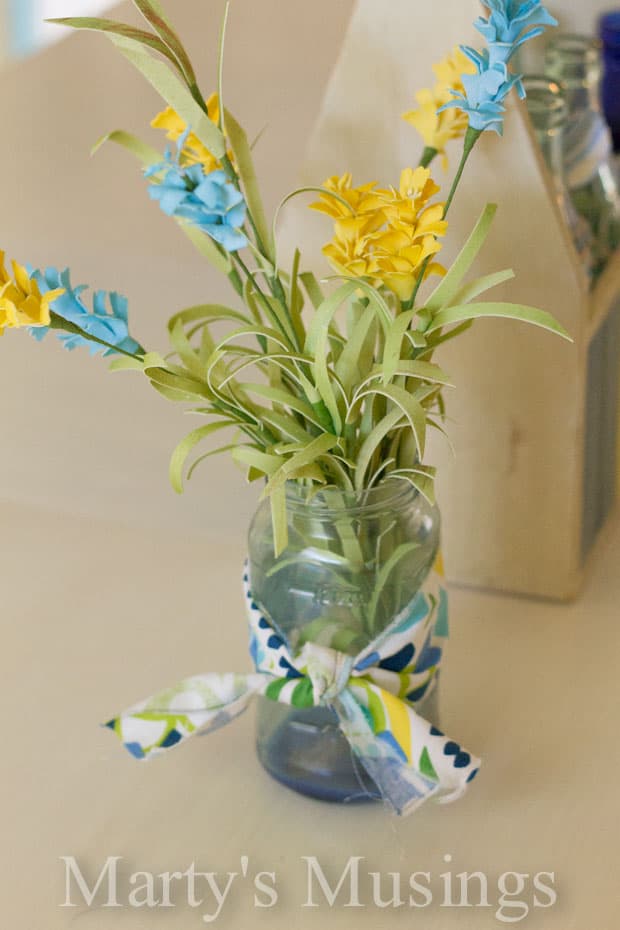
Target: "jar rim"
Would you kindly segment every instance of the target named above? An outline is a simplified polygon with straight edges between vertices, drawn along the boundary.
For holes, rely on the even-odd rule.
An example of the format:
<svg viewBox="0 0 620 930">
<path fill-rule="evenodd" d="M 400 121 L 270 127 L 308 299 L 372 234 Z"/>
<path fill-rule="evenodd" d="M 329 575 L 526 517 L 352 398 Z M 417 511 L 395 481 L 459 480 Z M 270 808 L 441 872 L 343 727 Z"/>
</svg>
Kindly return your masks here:
<svg viewBox="0 0 620 930">
<path fill-rule="evenodd" d="M 568 117 L 568 108 L 565 96 L 559 84 L 547 75 L 532 74 L 524 77 L 523 81 L 527 91 L 527 108 L 536 129 L 547 130 L 562 128 L 566 125 Z"/>
<path fill-rule="evenodd" d="M 561 51 L 583 55 L 599 53 L 601 48 L 601 42 L 599 38 L 581 33 L 577 33 L 563 32 L 551 38 L 547 46 L 547 50 Z"/>
<path fill-rule="evenodd" d="M 602 70 L 601 58 L 602 46 L 600 39 L 575 33 L 564 33 L 552 38 L 547 47 L 545 58 L 545 70 L 549 76 L 563 84 L 567 88 L 594 83 L 598 78 Z"/>
<path fill-rule="evenodd" d="M 388 477 L 372 488 L 356 491 L 332 487 L 325 489 L 304 485 L 296 481 L 289 481 L 286 485 L 286 508 L 296 513 L 310 513 L 314 516 L 329 517 L 336 515 L 363 516 L 408 505 L 421 495 L 419 490 L 406 479 L 394 476 L 393 478 Z"/>
</svg>

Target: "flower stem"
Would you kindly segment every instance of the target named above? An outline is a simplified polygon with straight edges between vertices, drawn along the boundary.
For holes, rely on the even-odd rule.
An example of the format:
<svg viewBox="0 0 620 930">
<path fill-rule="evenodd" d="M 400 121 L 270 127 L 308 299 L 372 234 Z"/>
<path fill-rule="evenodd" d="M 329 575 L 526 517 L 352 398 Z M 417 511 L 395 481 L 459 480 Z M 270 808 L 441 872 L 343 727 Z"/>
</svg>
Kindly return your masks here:
<svg viewBox="0 0 620 930">
<path fill-rule="evenodd" d="M 482 130 L 476 130 L 469 127 L 465 136 L 464 147 L 460 163 L 447 199 L 444 209 L 443 218 L 446 218 L 451 207 L 469 158 L 478 140 L 482 134 Z M 406 302 L 402 304 L 402 309 L 406 311 L 413 308 L 419 290 L 424 280 L 426 271 L 430 262 L 430 256 L 424 261 L 411 298 Z"/>
<path fill-rule="evenodd" d="M 226 152 L 221 158 L 222 167 L 230 181 L 235 185 L 238 190 L 241 190 L 240 180 L 228 154 Z M 247 209 L 247 216 L 253 231 L 258 249 L 265 256 L 265 247 L 249 209 Z"/>
<path fill-rule="evenodd" d="M 270 321 L 277 326 L 281 333 L 285 336 L 287 340 L 291 341 L 292 336 L 292 332 L 288 332 L 286 328 L 281 323 L 276 313 L 274 313 L 267 297 L 261 289 L 256 280 L 256 275 L 252 273 L 238 253 L 233 256 L 244 273 L 256 289 L 257 295 L 265 310 Z M 295 342 L 292 342 L 292 347 L 297 348 Z"/>
<path fill-rule="evenodd" d="M 204 97 L 201 92 L 196 82 L 192 84 L 188 85 L 190 92 L 192 96 L 195 101 L 208 117 L 208 110 L 205 101 Z"/>
<path fill-rule="evenodd" d="M 256 280 L 256 274 L 253 274 L 241 257 L 238 252 L 231 254 L 231 257 L 236 261 L 243 272 L 252 283 L 256 289 L 258 295 L 263 301 L 267 301 L 266 295 L 262 291 Z"/>
<path fill-rule="evenodd" d="M 287 318 L 290 322 L 290 313 L 285 291 L 278 275 L 268 278 L 272 293 L 284 309 Z M 302 348 L 300 340 L 291 320 L 291 331 L 290 336 L 292 336 L 294 346 L 298 351 Z"/>
<path fill-rule="evenodd" d="M 444 211 L 444 220 L 447 216 L 461 180 L 467 163 L 475 145 L 482 134 L 482 130 L 475 130 L 469 127 L 465 136 L 463 154 L 446 203 Z"/>
<path fill-rule="evenodd" d="M 272 294 L 278 301 L 281 305 L 287 316 L 290 316 L 285 290 L 278 275 L 274 274 L 273 276 L 267 275 L 267 279 Z M 222 165 L 227 175 L 239 190 L 241 190 L 239 177 L 228 155 L 226 154 L 221 159 Z M 247 216 L 253 232 L 256 246 L 261 255 L 266 258 L 266 249 L 250 210 L 248 208 Z M 295 333 L 294 343 L 296 348 L 301 348 Z"/>
<path fill-rule="evenodd" d="M 423 152 L 419 163 L 419 167 L 428 168 L 434 160 L 438 154 L 438 150 L 434 147 L 426 146 Z"/>
<path fill-rule="evenodd" d="M 143 357 L 146 353 L 142 346 L 139 346 L 139 354 L 135 354 L 96 337 L 88 333 L 78 326 L 67 320 L 51 310 L 49 328 L 55 330 L 59 330 L 73 335 L 77 335 L 89 342 L 100 345 L 116 353 L 120 354 L 138 361 L 142 361 Z"/>
<path fill-rule="evenodd" d="M 243 296 L 243 285 L 242 280 L 237 270 L 233 268 L 228 275 L 228 277 L 236 293 L 241 297 Z"/>
</svg>

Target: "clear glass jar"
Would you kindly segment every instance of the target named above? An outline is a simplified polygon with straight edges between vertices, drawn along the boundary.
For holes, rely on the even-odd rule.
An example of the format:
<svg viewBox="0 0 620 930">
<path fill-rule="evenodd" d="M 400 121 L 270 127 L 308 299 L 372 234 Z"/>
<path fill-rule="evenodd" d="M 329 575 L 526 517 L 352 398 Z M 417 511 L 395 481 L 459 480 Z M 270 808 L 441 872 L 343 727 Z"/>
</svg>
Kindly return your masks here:
<svg viewBox="0 0 620 930">
<path fill-rule="evenodd" d="M 544 158 L 553 180 L 556 200 L 564 221 L 570 231 L 580 259 L 589 277 L 593 275 L 594 266 L 593 251 L 594 247 L 593 236 L 589 223 L 578 213 L 572 201 L 566 184 L 563 153 L 563 140 L 568 121 L 568 107 L 561 87 L 544 75 L 528 75 L 523 80 L 527 95 L 526 99 L 528 111 Z"/>
<path fill-rule="evenodd" d="M 415 596 L 434 564 L 439 549 L 439 511 L 405 481 L 393 479 L 359 495 L 332 489 L 313 494 L 296 483 L 287 489 L 288 547 L 276 558 L 269 503 L 263 503 L 253 519 L 249 534 L 249 557 L 253 596 L 296 652 L 307 642 L 317 642 L 354 656 L 370 643 Z M 349 744 L 339 730 L 335 713 L 327 707 L 297 709 L 262 698 L 258 707 L 257 753 L 264 767 L 278 781 L 299 792 L 319 799 L 339 802 L 378 798 L 377 790 L 352 756 Z M 419 707 L 427 720 L 437 724 L 437 687 Z"/>
<path fill-rule="evenodd" d="M 545 72 L 551 78 L 560 83 L 564 91 L 569 113 L 568 124 L 564 137 L 564 160 L 567 184 L 574 204 L 578 211 L 590 224 L 595 240 L 595 275 L 600 274 L 620 243 L 620 199 L 613 156 L 611 134 L 600 109 L 600 86 L 602 70 L 601 42 L 588 36 L 565 34 L 555 37 L 548 46 L 545 63 Z"/>
</svg>

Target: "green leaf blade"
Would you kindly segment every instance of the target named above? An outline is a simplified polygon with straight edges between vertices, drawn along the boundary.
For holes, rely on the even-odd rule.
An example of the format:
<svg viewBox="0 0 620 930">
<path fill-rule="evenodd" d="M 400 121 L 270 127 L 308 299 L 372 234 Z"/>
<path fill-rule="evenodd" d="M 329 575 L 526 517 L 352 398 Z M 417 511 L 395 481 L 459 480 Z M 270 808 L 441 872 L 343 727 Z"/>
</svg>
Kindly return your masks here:
<svg viewBox="0 0 620 930">
<path fill-rule="evenodd" d="M 95 155 L 101 147 L 109 142 L 113 142 L 131 153 L 146 167 L 159 163 L 162 159 L 160 152 L 142 141 L 134 135 L 123 130 L 115 130 L 104 135 L 97 141 L 91 150 L 91 155 Z"/>
<path fill-rule="evenodd" d="M 140 43 L 124 35 L 110 34 L 110 38 L 122 54 L 143 76 L 159 94 L 168 105 L 173 109 L 211 153 L 216 158 L 221 159 L 226 153 L 226 143 L 223 134 L 211 120 L 194 98 L 187 87 L 183 85 L 164 63 L 154 58 Z"/>
<path fill-rule="evenodd" d="M 310 442 L 304 449 L 288 458 L 273 476 L 265 488 L 263 496 L 268 497 L 276 490 L 284 487 L 287 481 L 294 478 L 299 471 L 314 464 L 317 458 L 333 449 L 339 442 L 337 435 L 323 434 Z"/>
<path fill-rule="evenodd" d="M 170 483 L 175 491 L 180 495 L 183 491 L 183 472 L 186 460 L 194 448 L 201 442 L 217 431 L 232 426 L 228 421 L 215 421 L 192 431 L 177 446 L 173 452 L 170 463 L 169 472 Z"/>
<path fill-rule="evenodd" d="M 570 335 L 558 321 L 549 313 L 538 308 L 518 304 L 504 303 L 483 302 L 450 307 L 438 313 L 434 318 L 427 331 L 431 333 L 448 325 L 483 318 L 499 318 L 510 319 L 531 324 L 549 331 L 558 335 L 569 342 L 573 341 Z"/>
<path fill-rule="evenodd" d="M 377 395 L 385 398 L 393 404 L 404 416 L 414 436 L 418 453 L 420 460 L 424 455 L 426 432 L 426 414 L 419 401 L 415 398 L 405 389 L 397 385 L 388 385 L 368 388 L 359 393 L 356 398 L 355 404 L 364 398 L 373 395 Z"/>
<path fill-rule="evenodd" d="M 355 487 L 357 491 L 362 491 L 365 486 L 365 478 L 374 455 L 380 446 L 383 439 L 399 425 L 403 419 L 403 414 L 399 408 L 391 411 L 377 423 L 365 439 L 358 453 L 355 474 Z"/>
<path fill-rule="evenodd" d="M 190 241 L 201 255 L 218 271 L 228 275 L 232 269 L 232 262 L 229 255 L 224 253 L 213 239 L 196 227 L 183 220 L 179 220 L 178 224 Z"/>
<path fill-rule="evenodd" d="M 511 269 L 504 270 L 480 277 L 462 286 L 454 297 L 453 304 L 458 305 L 469 303 L 474 299 L 487 291 L 515 278 L 515 272 Z"/>
<path fill-rule="evenodd" d="M 335 369 L 337 375 L 340 379 L 347 394 L 356 387 L 364 377 L 365 347 L 367 342 L 371 339 L 376 318 L 376 310 L 371 306 L 365 308 L 343 350 L 336 364 Z"/>
<path fill-rule="evenodd" d="M 330 378 L 327 359 L 329 354 L 329 330 L 334 316 L 342 304 L 354 294 L 358 286 L 358 281 L 347 281 L 342 285 L 319 306 L 309 327 L 303 354 L 315 360 L 312 366 L 316 386 L 330 414 L 335 431 L 340 433 L 342 429 L 342 419 L 335 392 Z"/>
<path fill-rule="evenodd" d="M 247 205 L 268 260 L 275 266 L 275 250 L 267 222 L 264 208 L 249 142 L 245 131 L 227 109 L 224 113 L 224 123 L 226 131 L 235 159 L 238 174 L 242 183 Z"/>
<path fill-rule="evenodd" d="M 488 236 L 497 211 L 497 204 L 488 204 L 483 211 L 472 232 L 460 253 L 446 275 L 426 303 L 425 308 L 433 314 L 438 312 L 451 303 L 459 288 L 464 277 L 467 273 L 481 250 Z"/>
<path fill-rule="evenodd" d="M 172 55 L 179 66 L 190 86 L 196 86 L 196 78 L 191 61 L 178 35 L 161 13 L 159 6 L 148 0 L 133 0 L 134 4 L 149 24 L 153 27 L 163 43 Z"/>
</svg>

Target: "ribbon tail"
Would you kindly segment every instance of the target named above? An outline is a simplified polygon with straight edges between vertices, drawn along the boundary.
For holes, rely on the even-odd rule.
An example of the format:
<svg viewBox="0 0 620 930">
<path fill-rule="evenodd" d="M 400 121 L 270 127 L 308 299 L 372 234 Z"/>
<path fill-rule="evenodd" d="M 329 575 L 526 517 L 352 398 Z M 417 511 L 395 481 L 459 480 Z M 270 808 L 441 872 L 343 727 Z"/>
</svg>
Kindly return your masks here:
<svg viewBox="0 0 620 930">
<path fill-rule="evenodd" d="M 377 734 L 369 723 L 365 712 L 350 692 L 344 691 L 334 705 L 341 729 L 357 758 L 375 784 L 381 796 L 397 815 L 406 816 L 410 814 L 430 797 L 438 791 L 438 785 L 408 765 L 399 746 L 386 730 Z"/>
<path fill-rule="evenodd" d="M 362 764 L 377 786 L 382 796 L 397 814 L 407 816 L 432 796 L 444 803 L 455 800 L 463 794 L 478 772 L 480 762 L 416 713 L 412 705 L 367 681 L 359 678 L 352 680 L 334 705 L 341 729 Z"/>
<path fill-rule="evenodd" d="M 242 675 L 230 674 L 209 674 L 192 677 L 133 706 L 104 725 L 115 732 L 131 755 L 140 760 L 159 754 L 178 745 L 197 733 L 205 734 L 220 728 L 245 711 L 253 698 L 264 686 L 265 676 L 260 674 Z"/>
</svg>

